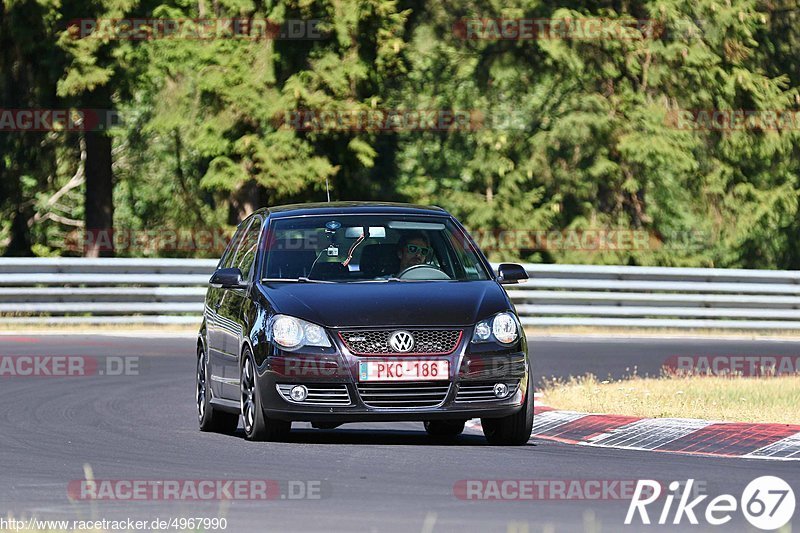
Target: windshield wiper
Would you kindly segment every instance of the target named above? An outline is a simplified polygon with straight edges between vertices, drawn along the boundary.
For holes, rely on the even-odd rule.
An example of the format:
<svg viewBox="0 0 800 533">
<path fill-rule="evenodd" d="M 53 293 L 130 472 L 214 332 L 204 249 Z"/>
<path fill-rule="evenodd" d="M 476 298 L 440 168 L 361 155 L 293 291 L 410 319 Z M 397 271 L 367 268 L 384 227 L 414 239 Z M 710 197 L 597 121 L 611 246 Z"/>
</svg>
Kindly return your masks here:
<svg viewBox="0 0 800 533">
<path fill-rule="evenodd" d="M 335 283 L 332 281 L 311 279 L 302 275 L 301 277 L 297 278 L 263 278 L 259 281 L 264 282 L 279 282 L 302 283 Z"/>
</svg>

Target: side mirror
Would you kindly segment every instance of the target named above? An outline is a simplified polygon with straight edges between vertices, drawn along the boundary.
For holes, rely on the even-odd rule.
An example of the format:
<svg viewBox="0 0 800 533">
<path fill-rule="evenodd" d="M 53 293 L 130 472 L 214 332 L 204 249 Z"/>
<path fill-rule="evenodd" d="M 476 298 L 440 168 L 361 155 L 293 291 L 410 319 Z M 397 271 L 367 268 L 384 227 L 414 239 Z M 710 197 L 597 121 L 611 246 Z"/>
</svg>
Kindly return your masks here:
<svg viewBox="0 0 800 533">
<path fill-rule="evenodd" d="M 226 289 L 239 288 L 243 288 L 247 286 L 247 282 L 242 280 L 242 273 L 239 268 L 223 268 L 215 271 L 209 282 L 213 286 Z"/>
<path fill-rule="evenodd" d="M 501 263 L 498 268 L 498 281 L 502 284 L 512 284 L 527 280 L 529 277 L 524 268 L 520 264 L 506 263 Z"/>
</svg>

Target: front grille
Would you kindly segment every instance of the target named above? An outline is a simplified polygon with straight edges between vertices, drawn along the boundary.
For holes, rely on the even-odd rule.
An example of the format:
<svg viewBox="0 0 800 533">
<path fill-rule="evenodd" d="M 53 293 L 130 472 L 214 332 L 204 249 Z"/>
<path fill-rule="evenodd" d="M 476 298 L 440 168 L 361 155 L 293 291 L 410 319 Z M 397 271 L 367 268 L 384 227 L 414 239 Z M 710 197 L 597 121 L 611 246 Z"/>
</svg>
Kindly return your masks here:
<svg viewBox="0 0 800 533">
<path fill-rule="evenodd" d="M 490 382 L 477 382 L 473 383 L 467 382 L 461 382 L 456 398 L 455 402 L 466 402 L 485 401 L 504 400 L 513 396 L 516 392 L 519 385 L 519 381 L 501 381 L 508 386 L 509 394 L 504 398 L 497 398 L 494 393 L 493 388 L 498 381 Z"/>
<path fill-rule="evenodd" d="M 279 392 L 284 399 L 292 403 L 303 405 L 347 406 L 352 404 L 347 387 L 343 384 L 304 384 L 308 390 L 308 396 L 303 402 L 296 402 L 291 399 L 290 392 L 293 387 L 298 384 L 277 384 L 276 386 Z"/>
<path fill-rule="evenodd" d="M 434 407 L 443 403 L 446 398 L 450 385 L 448 381 L 434 381 L 430 382 L 406 382 L 376 383 L 372 384 L 364 383 L 358 384 L 358 391 L 363 403 L 371 407 L 388 408 L 401 408 Z"/>
<path fill-rule="evenodd" d="M 384 355 L 391 354 L 414 355 L 443 355 L 451 353 L 455 350 L 462 337 L 462 331 L 455 329 L 406 329 L 412 336 L 414 340 L 414 347 L 408 352 L 398 352 L 390 346 L 389 339 L 392 334 L 401 329 L 384 329 L 380 330 L 357 330 L 343 331 L 339 333 L 340 338 L 349 351 L 356 355 Z"/>
</svg>

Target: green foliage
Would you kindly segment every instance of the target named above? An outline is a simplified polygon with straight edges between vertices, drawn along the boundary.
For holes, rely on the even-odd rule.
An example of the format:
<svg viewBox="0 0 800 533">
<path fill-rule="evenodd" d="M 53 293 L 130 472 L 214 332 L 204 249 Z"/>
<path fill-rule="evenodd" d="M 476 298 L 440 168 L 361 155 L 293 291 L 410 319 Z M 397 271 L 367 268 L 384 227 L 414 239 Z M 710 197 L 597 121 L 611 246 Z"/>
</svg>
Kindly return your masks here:
<svg viewBox="0 0 800 533">
<path fill-rule="evenodd" d="M 796 6 L 748 0 L 639 0 L 635 2 L 552 3 L 545 0 L 406 2 L 391 0 L 176 1 L 112 0 L 57 2 L 17 0 L 4 4 L 3 40 L 18 46 L 3 48 L 1 89 L 8 95 L 22 65 L 39 74 L 27 80 L 29 99 L 18 106 L 87 106 L 100 89 L 108 90 L 123 122 L 114 132 L 115 225 L 120 228 L 227 229 L 258 205 L 323 200 L 326 180 L 332 184 L 332 199 L 396 200 L 445 206 L 478 234 L 554 232 L 630 231 L 646 237 L 647 246 L 589 249 L 567 246 L 490 248 L 490 258 L 553 262 L 800 269 L 799 128 L 744 128 L 682 127 L 678 118 L 711 111 L 795 112 L 800 102 L 800 28 Z M 0 138 L 3 152 L 0 206 L 8 222 L 23 206 L 37 221 L 29 231 L 36 254 L 67 253 L 64 243 L 72 221 L 82 219 L 81 187 L 72 188 L 56 202 L 49 201 L 80 170 L 80 134 L 6 135 Z M 278 23 L 315 20 L 323 38 L 302 40 L 248 38 L 119 40 L 107 36 L 75 39 L 63 30 L 63 22 L 78 17 L 115 18 L 138 16 L 177 19 L 246 17 Z M 470 127 L 420 131 L 292 127 L 293 112 L 355 114 L 383 110 L 454 110 L 469 113 Z M 468 19 L 606 20 L 604 38 L 468 39 L 456 29 Z M 38 41 L 16 30 L 12 22 L 35 6 Z M 0 238 L 11 239 L 10 221 L 0 228 Z M 621 35 L 610 29 L 613 20 L 625 27 Z"/>
<path fill-rule="evenodd" d="M 626 229 L 651 235 L 648 248 L 594 251 L 564 248 L 540 250 L 508 249 L 494 257 L 564 262 L 798 268 L 797 255 L 784 253 L 797 247 L 797 131 L 678 129 L 669 117 L 679 110 L 794 110 L 798 101 L 796 86 L 774 63 L 768 69 L 761 50 L 766 44 L 784 53 L 783 34 L 769 31 L 767 8 L 749 0 L 722 4 L 706 0 L 691 3 L 671 0 L 628 5 L 627 12 L 617 12 L 605 5 L 575 9 L 535 2 L 515 7 L 476 4 L 462 9 L 461 16 L 474 19 L 519 18 L 587 19 L 595 16 L 613 20 L 656 19 L 667 32 L 652 39 L 634 29 L 623 39 L 460 40 L 447 31 L 457 6 L 444 5 L 415 30 L 410 56 L 416 58 L 411 77 L 415 91 L 405 91 L 409 101 L 430 98 L 445 106 L 475 106 L 490 114 L 512 113 L 517 128 L 488 128 L 468 137 L 458 132 L 437 140 L 409 138 L 401 156 L 401 191 L 451 208 L 472 227 L 493 231 L 605 230 Z M 426 153 L 444 163 L 432 163 Z"/>
</svg>

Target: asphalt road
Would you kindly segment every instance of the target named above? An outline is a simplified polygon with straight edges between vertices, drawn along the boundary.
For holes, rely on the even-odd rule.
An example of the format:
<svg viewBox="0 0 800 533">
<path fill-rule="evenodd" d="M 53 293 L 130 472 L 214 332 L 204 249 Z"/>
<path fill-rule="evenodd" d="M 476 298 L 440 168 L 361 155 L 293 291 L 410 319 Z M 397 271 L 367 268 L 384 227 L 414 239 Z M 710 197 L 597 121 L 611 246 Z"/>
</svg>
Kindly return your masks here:
<svg viewBox="0 0 800 533">
<path fill-rule="evenodd" d="M 454 444 L 430 441 L 419 424 L 355 424 L 324 431 L 299 426 L 288 443 L 249 443 L 242 438 L 198 432 L 194 404 L 194 341 L 190 338 L 137 338 L 76 336 L 0 336 L 0 355 L 60 355 L 96 357 L 103 369 L 109 357 L 137 357 L 138 370 L 130 375 L 98 375 L 74 377 L 0 377 L 0 517 L 83 520 L 145 520 L 190 517 L 226 517 L 228 531 L 486 531 L 511 532 L 566 531 L 755 531 L 736 511 L 733 521 L 723 526 L 689 526 L 685 517 L 681 526 L 623 526 L 629 499 L 490 501 L 462 500 L 455 489 L 461 480 L 549 480 L 572 483 L 580 480 L 627 481 L 647 478 L 665 482 L 695 479 L 711 497 L 728 492 L 738 498 L 748 482 L 762 475 L 777 475 L 789 482 L 800 499 L 800 463 L 709 458 L 571 446 L 534 439 L 525 447 L 489 447 L 478 433 L 463 434 Z M 798 354 L 800 343 L 680 340 L 582 339 L 530 338 L 537 376 L 595 373 L 622 375 L 637 367 L 640 374 L 657 372 L 666 357 L 678 354 Z M 199 502 L 189 500 L 71 501 L 67 494 L 72 481 L 85 479 L 87 465 L 97 480 L 276 480 L 285 496 L 288 484 L 315 490 L 315 498 Z M 800 512 L 794 512 L 794 529 L 800 528 Z M 657 519 L 664 501 L 651 514 Z"/>
</svg>

